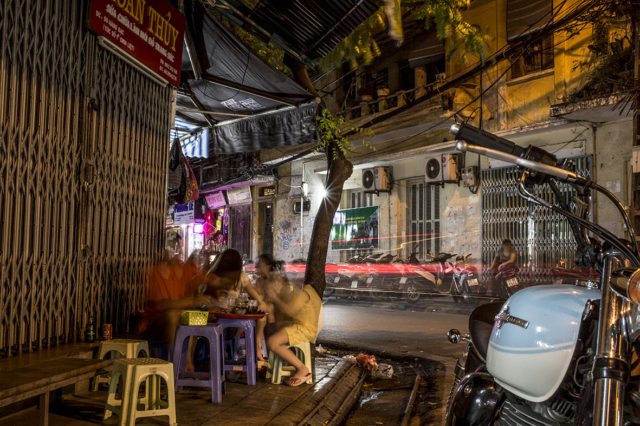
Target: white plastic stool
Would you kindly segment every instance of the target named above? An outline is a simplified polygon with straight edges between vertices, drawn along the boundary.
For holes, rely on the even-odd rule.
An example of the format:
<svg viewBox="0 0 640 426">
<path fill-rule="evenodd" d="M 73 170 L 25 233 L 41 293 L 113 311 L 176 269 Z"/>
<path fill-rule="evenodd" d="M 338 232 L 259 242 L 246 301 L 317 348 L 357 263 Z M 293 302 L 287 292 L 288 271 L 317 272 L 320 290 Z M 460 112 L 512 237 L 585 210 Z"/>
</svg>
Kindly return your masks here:
<svg viewBox="0 0 640 426">
<path fill-rule="evenodd" d="M 105 356 L 111 352 L 117 352 L 112 354 L 112 358 L 126 357 L 127 358 L 138 358 L 142 353 L 144 357 L 149 357 L 150 353 L 149 351 L 148 342 L 144 340 L 126 339 L 111 339 L 113 340 L 101 341 L 100 343 L 98 359 L 104 359 Z M 109 373 L 104 375 L 98 376 L 93 379 L 92 391 L 97 391 L 100 383 L 110 384 L 110 377 Z"/>
<path fill-rule="evenodd" d="M 283 361 L 279 356 L 272 352 L 269 352 L 269 369 L 267 375 L 267 379 L 271 378 L 271 382 L 275 384 L 280 384 L 283 377 L 292 375 L 295 370 L 295 368 L 291 366 L 283 367 Z M 312 366 L 311 345 L 309 341 L 304 342 L 292 346 L 284 345 L 293 349 L 297 358 L 302 361 L 312 374 Z M 313 384 L 313 379 L 311 378 L 305 383 L 309 384 Z"/>
<path fill-rule="evenodd" d="M 154 358 L 120 358 L 115 360 L 112 372 L 112 377 L 105 409 L 104 420 L 108 419 L 112 413 L 118 414 L 120 418 L 119 425 L 124 426 L 135 426 L 136 418 L 162 416 L 167 415 L 171 426 L 177 425 L 175 403 L 175 390 L 173 372 L 173 364 L 163 360 Z M 160 377 L 167 381 L 168 397 L 167 402 L 160 400 Z M 122 400 L 116 400 L 116 392 L 120 376 L 122 379 Z M 146 380 L 145 398 L 138 398 L 139 385 Z M 137 404 L 145 404 L 146 410 L 141 412 L 137 410 Z"/>
</svg>

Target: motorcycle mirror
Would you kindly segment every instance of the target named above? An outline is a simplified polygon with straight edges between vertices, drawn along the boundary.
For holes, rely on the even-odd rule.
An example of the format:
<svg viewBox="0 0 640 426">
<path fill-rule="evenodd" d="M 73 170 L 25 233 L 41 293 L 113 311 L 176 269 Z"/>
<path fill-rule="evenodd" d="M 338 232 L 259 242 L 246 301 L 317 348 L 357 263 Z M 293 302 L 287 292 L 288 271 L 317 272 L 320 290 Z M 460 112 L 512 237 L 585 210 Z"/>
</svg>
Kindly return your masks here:
<svg viewBox="0 0 640 426">
<path fill-rule="evenodd" d="M 469 336 L 467 335 L 461 335 L 460 331 L 456 329 L 452 329 L 447 333 L 447 337 L 450 342 L 454 344 L 460 343 L 462 341 L 468 342 L 469 340 Z"/>
</svg>

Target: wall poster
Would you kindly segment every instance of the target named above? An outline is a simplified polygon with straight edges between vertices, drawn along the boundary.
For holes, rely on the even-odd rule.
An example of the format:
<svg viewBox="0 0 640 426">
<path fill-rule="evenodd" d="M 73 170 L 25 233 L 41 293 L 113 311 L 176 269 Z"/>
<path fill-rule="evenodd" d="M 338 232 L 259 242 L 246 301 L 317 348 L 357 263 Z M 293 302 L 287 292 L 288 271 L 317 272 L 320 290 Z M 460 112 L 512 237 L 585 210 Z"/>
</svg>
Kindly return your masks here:
<svg viewBox="0 0 640 426">
<path fill-rule="evenodd" d="M 337 211 L 334 217 L 331 235 L 331 246 L 332 250 L 362 250 L 379 248 L 378 234 L 379 218 L 379 206 L 366 207 L 341 210 Z"/>
</svg>

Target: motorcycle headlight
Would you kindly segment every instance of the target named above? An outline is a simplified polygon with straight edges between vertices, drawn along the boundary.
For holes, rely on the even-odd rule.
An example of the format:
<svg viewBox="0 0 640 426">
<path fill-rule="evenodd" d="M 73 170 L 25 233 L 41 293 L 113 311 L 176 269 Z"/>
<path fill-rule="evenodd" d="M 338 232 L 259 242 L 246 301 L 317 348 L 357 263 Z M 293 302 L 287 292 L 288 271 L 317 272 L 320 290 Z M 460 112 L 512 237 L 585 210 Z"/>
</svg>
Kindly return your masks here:
<svg viewBox="0 0 640 426">
<path fill-rule="evenodd" d="M 640 269 L 630 268 L 624 268 L 615 272 L 610 281 L 610 285 L 613 290 L 620 295 L 626 298 L 635 304 L 640 304 Z"/>
</svg>

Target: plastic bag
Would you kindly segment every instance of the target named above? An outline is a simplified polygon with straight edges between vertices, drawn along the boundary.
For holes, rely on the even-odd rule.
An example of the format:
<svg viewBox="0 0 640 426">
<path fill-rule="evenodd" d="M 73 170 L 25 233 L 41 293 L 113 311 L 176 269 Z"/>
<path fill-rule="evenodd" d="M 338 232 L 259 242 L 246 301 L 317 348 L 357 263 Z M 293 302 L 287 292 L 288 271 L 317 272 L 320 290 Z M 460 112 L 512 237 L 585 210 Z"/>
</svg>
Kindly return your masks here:
<svg viewBox="0 0 640 426">
<path fill-rule="evenodd" d="M 342 358 L 344 359 L 352 364 L 356 364 L 357 362 L 356 357 L 355 357 L 351 355 L 348 355 Z"/>
<path fill-rule="evenodd" d="M 384 379 L 390 379 L 393 377 L 393 373 L 394 371 L 392 366 L 387 364 L 379 364 L 378 366 L 378 370 L 373 373 L 373 377 L 375 378 Z"/>
<path fill-rule="evenodd" d="M 320 343 L 316 348 L 316 353 L 320 356 L 324 356 L 325 350 Z"/>
</svg>

